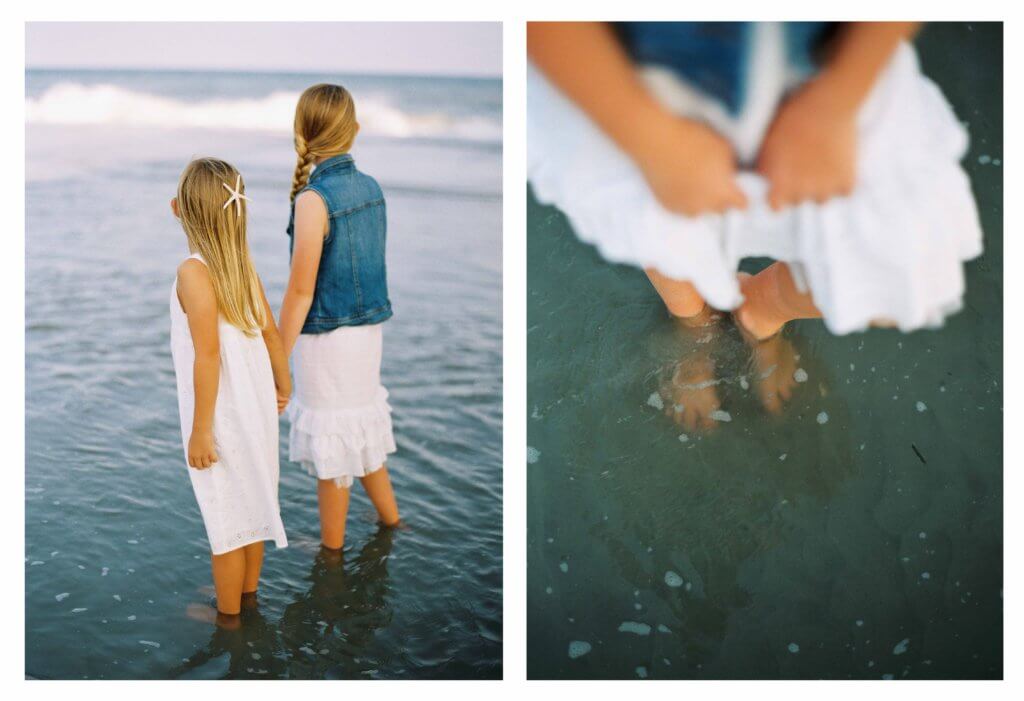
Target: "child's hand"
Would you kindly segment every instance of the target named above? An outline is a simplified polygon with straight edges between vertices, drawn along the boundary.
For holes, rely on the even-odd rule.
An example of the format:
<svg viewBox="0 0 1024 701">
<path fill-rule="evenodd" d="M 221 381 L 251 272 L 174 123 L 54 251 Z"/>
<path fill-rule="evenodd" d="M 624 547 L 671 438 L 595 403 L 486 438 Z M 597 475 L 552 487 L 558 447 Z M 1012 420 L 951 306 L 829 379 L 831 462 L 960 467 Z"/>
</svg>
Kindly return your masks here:
<svg viewBox="0 0 1024 701">
<path fill-rule="evenodd" d="M 188 448 L 188 464 L 192 467 L 198 469 L 206 469 L 212 466 L 218 461 L 218 457 L 216 453 L 212 431 L 193 431 L 190 438 Z"/>
<path fill-rule="evenodd" d="M 638 155 L 637 160 L 650 187 L 661 204 L 669 210 L 691 216 L 712 212 L 722 212 L 730 208 L 746 208 L 746 198 L 735 182 L 736 168 L 734 152 L 729 142 L 711 128 L 698 122 L 675 119 L 656 140 L 656 146 L 645 155 Z"/>
<path fill-rule="evenodd" d="M 804 86 L 781 106 L 762 144 L 756 168 L 769 182 L 768 204 L 775 210 L 807 200 L 822 202 L 836 196 L 849 194 L 855 184 L 857 136 L 856 125 L 856 109 L 834 92 L 826 80 L 818 79 Z"/>
<path fill-rule="evenodd" d="M 289 402 L 292 391 L 292 385 L 290 375 L 288 375 L 285 381 L 280 384 L 276 385 L 276 395 L 279 415 L 283 414 Z"/>
</svg>

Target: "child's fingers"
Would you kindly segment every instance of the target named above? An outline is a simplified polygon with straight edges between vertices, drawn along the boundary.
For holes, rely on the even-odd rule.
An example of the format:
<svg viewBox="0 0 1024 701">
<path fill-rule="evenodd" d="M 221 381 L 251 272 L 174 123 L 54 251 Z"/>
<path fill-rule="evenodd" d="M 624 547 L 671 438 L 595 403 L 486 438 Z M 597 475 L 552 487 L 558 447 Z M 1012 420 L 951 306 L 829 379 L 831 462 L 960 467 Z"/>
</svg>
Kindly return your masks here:
<svg viewBox="0 0 1024 701">
<path fill-rule="evenodd" d="M 746 209 L 748 205 L 747 197 L 735 182 L 733 182 L 726 198 L 726 208 Z"/>
<path fill-rule="evenodd" d="M 218 456 L 215 451 L 211 452 L 207 459 L 207 468 L 218 462 Z"/>
</svg>

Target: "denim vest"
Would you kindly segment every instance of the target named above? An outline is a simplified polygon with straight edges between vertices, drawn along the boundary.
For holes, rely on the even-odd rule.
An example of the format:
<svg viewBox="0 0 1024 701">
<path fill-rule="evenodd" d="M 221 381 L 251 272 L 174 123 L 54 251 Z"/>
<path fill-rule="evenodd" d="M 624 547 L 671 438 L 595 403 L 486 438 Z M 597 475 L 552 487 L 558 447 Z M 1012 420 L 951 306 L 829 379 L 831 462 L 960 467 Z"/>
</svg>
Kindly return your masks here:
<svg viewBox="0 0 1024 701">
<path fill-rule="evenodd" d="M 374 179 L 358 170 L 350 153 L 328 158 L 316 167 L 303 191 L 315 190 L 324 201 L 329 216 L 329 231 L 324 239 L 313 299 L 302 330 L 304 334 L 324 333 L 339 327 L 381 323 L 393 315 L 388 295 L 385 258 L 386 224 L 385 203 L 381 189 Z M 288 228 L 290 257 L 294 248 L 294 206 L 293 202 Z"/>
<path fill-rule="evenodd" d="M 617 25 L 618 34 L 627 51 L 636 63 L 660 65 L 670 69 L 707 94 L 721 101 L 732 115 L 741 113 L 747 89 L 747 70 L 753 35 L 753 22 L 624 22 Z M 828 22 L 786 22 L 784 26 L 786 60 L 790 69 L 801 75 L 809 75 L 815 71 L 823 44 L 832 32 Z"/>
</svg>

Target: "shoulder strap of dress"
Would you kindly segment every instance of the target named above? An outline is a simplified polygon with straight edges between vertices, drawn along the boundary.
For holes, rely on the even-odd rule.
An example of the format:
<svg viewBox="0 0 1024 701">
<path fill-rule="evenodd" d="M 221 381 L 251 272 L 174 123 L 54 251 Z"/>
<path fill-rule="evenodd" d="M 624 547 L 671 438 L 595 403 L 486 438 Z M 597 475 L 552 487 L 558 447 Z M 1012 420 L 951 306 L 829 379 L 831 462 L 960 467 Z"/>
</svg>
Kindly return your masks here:
<svg viewBox="0 0 1024 701">
<path fill-rule="evenodd" d="M 208 265 L 202 255 L 198 252 L 193 252 L 189 257 L 189 259 L 195 259 L 199 261 L 205 265 Z"/>
</svg>

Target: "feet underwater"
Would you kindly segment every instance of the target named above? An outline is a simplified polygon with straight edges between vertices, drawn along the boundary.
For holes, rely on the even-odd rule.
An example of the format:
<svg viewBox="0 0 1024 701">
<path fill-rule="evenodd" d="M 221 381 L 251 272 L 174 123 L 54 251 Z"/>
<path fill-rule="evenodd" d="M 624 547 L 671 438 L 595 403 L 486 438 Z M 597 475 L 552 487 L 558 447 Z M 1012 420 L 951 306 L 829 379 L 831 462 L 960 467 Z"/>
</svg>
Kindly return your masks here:
<svg viewBox="0 0 1024 701">
<path fill-rule="evenodd" d="M 706 308 L 700 314 L 686 319 L 672 318 L 670 360 L 662 365 L 656 398 L 652 396 L 650 403 L 658 408 L 678 426 L 690 432 L 702 433 L 714 431 L 718 424 L 733 420 L 729 410 L 729 388 L 734 386 L 745 393 L 752 388 L 762 408 L 771 415 L 780 415 L 804 379 L 804 373 L 799 366 L 800 354 L 783 327 L 766 337 L 758 338 L 743 326 L 738 313 L 730 315 L 735 331 L 724 322 L 725 314 Z"/>
</svg>

